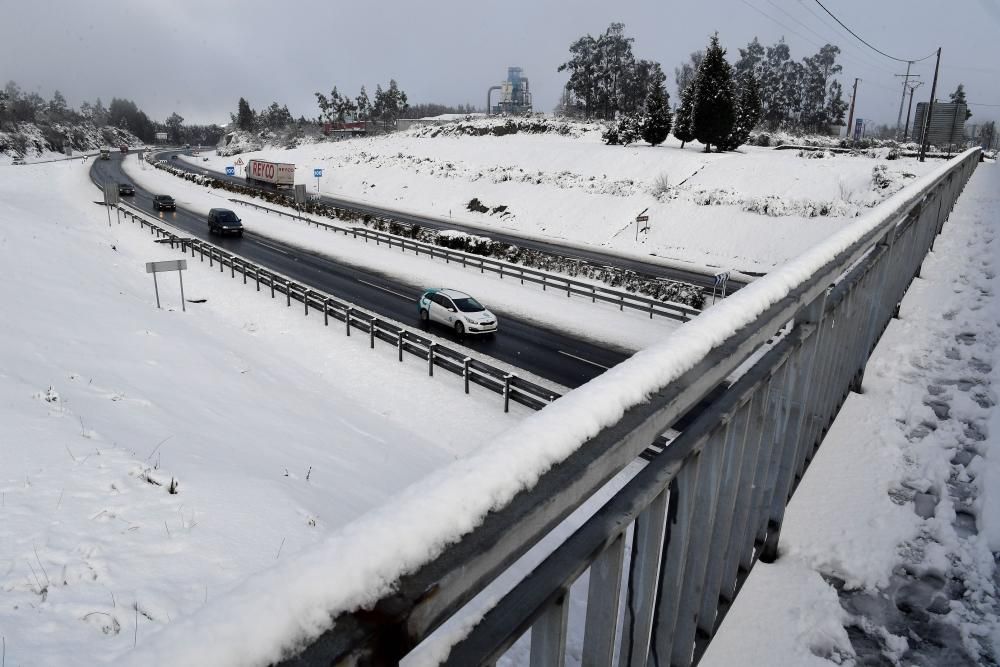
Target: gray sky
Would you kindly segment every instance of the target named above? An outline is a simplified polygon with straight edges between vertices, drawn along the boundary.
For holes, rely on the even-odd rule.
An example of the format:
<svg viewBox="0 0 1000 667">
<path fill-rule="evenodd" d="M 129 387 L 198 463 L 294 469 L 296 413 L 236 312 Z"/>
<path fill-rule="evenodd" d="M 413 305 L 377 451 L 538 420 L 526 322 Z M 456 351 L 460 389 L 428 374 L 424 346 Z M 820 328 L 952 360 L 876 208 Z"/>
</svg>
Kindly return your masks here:
<svg viewBox="0 0 1000 667">
<path fill-rule="evenodd" d="M 796 60 L 810 54 L 827 41 L 841 47 L 845 90 L 860 76 L 857 116 L 895 124 L 902 86 L 892 74 L 905 72 L 905 65 L 876 54 L 840 29 L 813 0 L 618 0 L 506 0 L 501 3 L 466 1 L 402 2 L 217 0 L 209 1 L 5 0 L 0 31 L 0 84 L 12 79 L 47 98 L 58 88 L 73 106 L 100 96 L 106 105 L 113 96 L 130 98 L 158 121 L 177 110 L 189 123 L 225 122 L 243 95 L 256 110 L 274 101 L 288 105 L 293 115 L 317 116 L 314 92 L 337 88 L 355 96 L 363 83 L 372 96 L 376 84 L 395 78 L 412 102 L 485 105 L 486 89 L 505 78 L 507 65 L 521 66 L 530 81 L 537 110 L 551 111 L 567 76 L 555 70 L 567 57 L 570 43 L 583 34 L 603 32 L 611 21 L 623 21 L 637 57 L 658 60 L 667 72 L 669 91 L 674 98 L 673 68 L 692 51 L 703 47 L 716 29 L 732 60 L 754 35 L 766 46 L 784 35 Z M 943 46 L 938 98 L 944 97 L 964 81 L 969 101 L 998 106 L 972 106 L 974 121 L 1000 117 L 1000 0 L 955 0 L 947 5 L 936 0 L 822 0 L 840 19 L 877 48 L 902 59 L 920 58 Z M 929 98 L 934 59 L 913 67 L 927 84 L 917 90 L 915 102 Z"/>
</svg>

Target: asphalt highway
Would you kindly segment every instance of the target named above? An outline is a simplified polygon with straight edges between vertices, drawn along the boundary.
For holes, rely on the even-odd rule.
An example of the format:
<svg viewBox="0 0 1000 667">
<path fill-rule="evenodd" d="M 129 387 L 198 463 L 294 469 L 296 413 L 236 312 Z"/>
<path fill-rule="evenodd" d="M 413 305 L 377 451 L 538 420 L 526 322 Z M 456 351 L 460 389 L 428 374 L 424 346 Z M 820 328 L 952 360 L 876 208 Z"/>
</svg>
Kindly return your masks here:
<svg viewBox="0 0 1000 667">
<path fill-rule="evenodd" d="M 204 212 L 192 212 L 179 207 L 176 211 L 153 211 L 152 200 L 154 194 L 136 186 L 134 196 L 123 199 L 190 235 L 212 242 L 263 266 L 397 322 L 416 327 L 420 326 L 416 301 L 424 286 L 405 283 L 365 268 L 345 264 L 325 256 L 246 231 L 243 238 L 209 236 Z M 499 332 L 493 337 L 464 336 L 460 341 L 451 330 L 432 324 L 429 332 L 573 389 L 624 360 L 628 355 L 524 321 L 496 309 L 500 324 Z M 97 185 L 109 181 L 132 182 L 121 169 L 121 154 L 114 153 L 110 160 L 95 159 L 91 168 L 91 178 Z"/>
<path fill-rule="evenodd" d="M 444 222 L 437 219 L 330 196 L 324 194 L 320 199 L 325 203 L 347 210 L 422 226 L 433 229 L 454 229 L 517 246 L 573 259 L 585 260 L 597 264 L 628 269 L 647 275 L 684 282 L 706 288 L 712 288 L 714 279 L 711 275 L 605 253 L 595 250 L 564 246 L 557 243 L 530 239 L 496 230 L 485 230 L 449 221 Z M 179 160 L 172 160 L 169 156 L 191 152 L 188 150 L 162 152 L 174 167 L 193 173 L 209 175 L 217 179 L 251 187 L 242 176 L 230 176 Z M 728 282 L 728 291 L 731 292 L 744 285 L 734 278 Z"/>
</svg>

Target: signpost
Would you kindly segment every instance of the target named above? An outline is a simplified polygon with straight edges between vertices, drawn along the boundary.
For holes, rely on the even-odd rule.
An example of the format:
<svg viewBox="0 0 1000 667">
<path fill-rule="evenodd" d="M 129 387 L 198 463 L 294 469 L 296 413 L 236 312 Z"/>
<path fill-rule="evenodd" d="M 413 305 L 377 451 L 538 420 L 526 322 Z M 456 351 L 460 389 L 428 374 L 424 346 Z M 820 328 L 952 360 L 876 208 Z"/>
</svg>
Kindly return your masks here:
<svg viewBox="0 0 1000 667">
<path fill-rule="evenodd" d="M 714 277 L 713 292 L 713 304 L 715 303 L 716 291 L 717 289 L 721 288 L 721 295 L 724 299 L 726 295 L 726 288 L 730 273 L 726 271 L 715 275 Z"/>
<path fill-rule="evenodd" d="M 225 167 L 225 172 L 227 176 L 234 176 L 235 174 L 235 167 L 231 165 Z"/>
<path fill-rule="evenodd" d="M 306 202 L 306 188 L 305 184 L 294 184 L 294 201 L 297 206 L 302 207 Z"/>
<path fill-rule="evenodd" d="M 323 174 L 323 168 L 314 168 L 313 173 L 314 171 L 314 176 L 317 180 L 317 194 L 321 193 L 320 192 L 320 179 Z"/>
<path fill-rule="evenodd" d="M 244 164 L 242 158 L 237 158 L 236 162 L 235 163 L 236 166 L 243 166 Z"/>
<path fill-rule="evenodd" d="M 638 241 L 638 237 L 640 224 L 644 222 L 648 222 L 649 216 L 644 214 L 648 211 L 648 207 L 642 211 L 635 219 L 636 225 L 635 240 Z M 645 231 L 649 229 L 648 225 L 642 230 Z"/>
<path fill-rule="evenodd" d="M 146 273 L 153 273 L 154 283 L 154 288 L 156 296 L 157 308 L 161 308 L 156 277 L 156 272 L 177 271 L 179 276 L 182 307 L 182 311 L 186 312 L 183 284 L 182 273 L 187 267 L 186 260 L 182 259 L 146 263 Z"/>
<path fill-rule="evenodd" d="M 110 207 L 115 206 L 116 208 L 116 216 L 120 225 L 120 215 L 117 208 L 120 198 L 119 199 L 118 183 L 111 181 L 105 183 L 104 188 L 104 202 L 107 207 L 109 226 L 111 228 L 110 213 Z"/>
<path fill-rule="evenodd" d="M 858 118 L 855 121 L 855 125 L 854 129 L 853 140 L 856 141 L 860 140 L 862 137 L 864 125 L 864 119 Z"/>
</svg>

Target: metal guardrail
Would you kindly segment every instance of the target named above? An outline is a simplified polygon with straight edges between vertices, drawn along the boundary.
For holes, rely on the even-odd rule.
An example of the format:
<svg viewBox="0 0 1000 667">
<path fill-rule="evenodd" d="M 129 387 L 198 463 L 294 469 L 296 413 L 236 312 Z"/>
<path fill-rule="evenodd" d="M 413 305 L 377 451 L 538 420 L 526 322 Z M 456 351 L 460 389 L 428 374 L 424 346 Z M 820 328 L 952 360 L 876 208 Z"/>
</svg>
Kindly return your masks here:
<svg viewBox="0 0 1000 667">
<path fill-rule="evenodd" d="M 836 251 L 806 256 L 796 267 L 765 278 L 720 306 L 728 313 L 754 312 L 682 369 L 665 372 L 662 386 L 577 449 L 431 561 L 392 583 L 392 591 L 364 611 L 337 616 L 328 630 L 282 665 L 394 665 L 415 648 L 623 469 L 640 452 L 738 367 L 743 373 L 677 437 L 501 599 L 452 647 L 443 665 L 491 665 L 530 628 L 530 665 L 563 665 L 565 660 L 570 586 L 589 569 L 581 659 L 583 665 L 610 665 L 617 654 L 620 666 L 690 665 L 698 661 L 755 562 L 774 560 L 786 505 L 850 391 L 860 389 L 865 365 L 978 161 L 978 149 L 969 151 L 873 210 L 868 223 L 839 235 Z M 692 323 L 691 337 L 714 330 L 705 320 Z M 567 415 L 581 408 L 567 403 Z"/>
<path fill-rule="evenodd" d="M 119 204 L 118 208 L 126 218 L 148 230 L 160 242 L 208 262 L 210 267 L 218 266 L 221 274 L 228 268 L 231 278 L 241 277 L 245 285 L 253 283 L 257 291 L 270 290 L 272 298 L 285 297 L 287 308 L 295 301 L 303 305 L 304 315 L 308 316 L 310 311 L 321 313 L 327 327 L 331 318 L 344 323 L 345 335 L 351 336 L 352 327 L 368 335 L 372 350 L 377 339 L 393 345 L 398 349 L 398 359 L 402 363 L 404 352 L 424 360 L 432 377 L 436 367 L 463 377 L 465 394 L 469 393 L 471 383 L 501 395 L 506 413 L 512 401 L 537 410 L 557 399 L 560 394 L 416 333 L 337 298 L 302 284 L 199 239 L 179 236 L 144 217 L 146 213 L 127 204 Z"/>
<path fill-rule="evenodd" d="M 479 269 L 481 273 L 488 271 L 499 275 L 501 279 L 506 277 L 541 285 L 544 291 L 548 288 L 565 293 L 567 297 L 575 295 L 619 306 L 620 311 L 626 308 L 648 312 L 651 319 L 656 315 L 683 322 L 697 316 L 702 311 L 683 304 L 653 299 L 644 296 L 595 285 L 566 277 L 464 252 L 454 250 L 363 227 L 348 227 L 327 223 L 236 198 L 230 198 L 229 201 L 305 222 L 310 225 L 362 238 L 366 241 L 373 240 L 378 244 L 385 243 L 391 248 L 398 247 L 404 252 L 408 249 L 419 255 L 443 259 L 448 263 L 460 264 L 464 268 Z"/>
</svg>

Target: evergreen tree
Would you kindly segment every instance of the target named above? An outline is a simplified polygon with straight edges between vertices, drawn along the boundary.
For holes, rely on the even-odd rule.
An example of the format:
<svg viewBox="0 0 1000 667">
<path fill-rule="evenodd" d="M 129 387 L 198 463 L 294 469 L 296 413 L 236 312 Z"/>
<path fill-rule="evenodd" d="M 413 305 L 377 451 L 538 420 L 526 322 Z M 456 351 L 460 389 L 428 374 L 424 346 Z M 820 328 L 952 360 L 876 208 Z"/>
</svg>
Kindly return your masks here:
<svg viewBox="0 0 1000 667">
<path fill-rule="evenodd" d="M 247 101 L 241 97 L 238 104 L 238 110 L 236 122 L 239 129 L 250 131 L 254 129 L 255 119 L 254 113 Z"/>
<path fill-rule="evenodd" d="M 52 99 L 48 105 L 48 111 L 54 120 L 59 120 L 64 118 L 69 110 L 69 108 L 64 96 L 57 90 L 55 90 Z"/>
<path fill-rule="evenodd" d="M 713 35 L 698 72 L 698 82 L 695 92 L 693 120 L 695 138 L 705 146 L 705 152 L 709 152 L 713 144 L 718 147 L 727 141 L 735 121 L 735 106 L 733 98 L 733 89 L 730 66 L 725 58 L 725 50 L 721 48 L 717 35 Z"/>
<path fill-rule="evenodd" d="M 950 101 L 953 103 L 967 104 L 966 96 L 963 83 L 959 83 L 955 91 L 950 94 Z M 966 105 L 966 121 L 973 115 Z"/>
<path fill-rule="evenodd" d="M 740 82 L 738 102 L 736 108 L 736 116 L 732 131 L 722 148 L 726 150 L 733 150 L 744 144 L 749 138 L 751 132 L 761 119 L 762 110 L 759 84 L 751 69 L 746 69 Z"/>
<path fill-rule="evenodd" d="M 644 116 L 641 125 L 641 135 L 643 140 L 654 146 L 661 144 L 669 136 L 672 120 L 668 101 L 669 97 L 662 82 L 652 87 L 646 99 Z"/>
<path fill-rule="evenodd" d="M 749 71 L 759 82 L 764 66 L 766 53 L 765 49 L 759 42 L 756 35 L 748 45 L 746 49 L 739 49 L 740 57 L 734 67 L 734 79 L 740 82 Z"/>
<path fill-rule="evenodd" d="M 843 91 L 842 86 L 839 81 L 834 80 L 830 82 L 828 94 L 827 111 L 826 110 L 827 122 L 831 125 L 845 125 L 845 114 L 848 108 L 848 104 L 843 98 Z"/>
<path fill-rule="evenodd" d="M 704 52 L 700 50 L 690 53 L 689 61 L 685 61 L 674 69 L 678 95 L 679 98 L 682 94 L 695 79 L 697 74 L 698 69 L 704 57 Z"/>
<path fill-rule="evenodd" d="M 761 70 L 759 80 L 762 93 L 762 108 L 764 122 L 771 131 L 775 130 L 787 121 L 789 103 L 786 99 L 791 87 L 784 82 L 790 73 L 790 53 L 789 48 L 783 38 L 771 46 L 767 47 L 764 59 L 760 64 Z"/>
<path fill-rule="evenodd" d="M 168 132 L 170 141 L 175 144 L 180 144 L 182 141 L 181 132 L 183 121 L 184 119 L 175 112 L 170 115 L 165 122 Z"/>
<path fill-rule="evenodd" d="M 695 139 L 694 128 L 694 110 L 695 96 L 697 85 L 697 77 L 695 76 L 681 92 L 681 105 L 677 110 L 675 115 L 673 127 L 673 134 L 681 143 L 681 148 L 684 148 L 684 144 Z"/>
<path fill-rule="evenodd" d="M 360 120 L 367 120 L 371 114 L 371 104 L 364 85 L 362 85 L 360 92 L 355 101 L 356 102 L 357 118 Z"/>
</svg>

